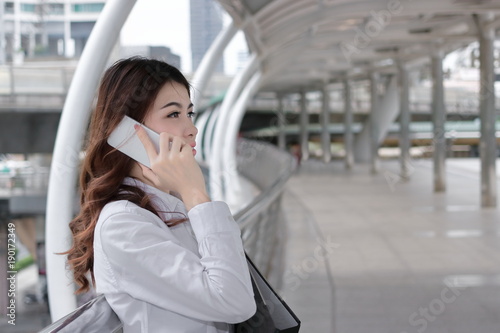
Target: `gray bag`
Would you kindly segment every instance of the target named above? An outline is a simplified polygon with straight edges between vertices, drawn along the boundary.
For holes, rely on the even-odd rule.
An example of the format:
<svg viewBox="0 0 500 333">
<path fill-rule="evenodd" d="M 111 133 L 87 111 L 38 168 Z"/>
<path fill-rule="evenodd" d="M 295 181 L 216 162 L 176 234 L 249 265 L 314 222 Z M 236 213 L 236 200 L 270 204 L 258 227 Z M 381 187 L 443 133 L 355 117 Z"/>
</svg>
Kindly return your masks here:
<svg viewBox="0 0 500 333">
<path fill-rule="evenodd" d="M 69 314 L 53 323 L 40 331 L 38 333 L 54 333 L 58 332 L 63 333 L 123 333 L 122 324 L 117 316 L 107 302 L 104 295 L 100 295 L 84 304 Z"/>
</svg>

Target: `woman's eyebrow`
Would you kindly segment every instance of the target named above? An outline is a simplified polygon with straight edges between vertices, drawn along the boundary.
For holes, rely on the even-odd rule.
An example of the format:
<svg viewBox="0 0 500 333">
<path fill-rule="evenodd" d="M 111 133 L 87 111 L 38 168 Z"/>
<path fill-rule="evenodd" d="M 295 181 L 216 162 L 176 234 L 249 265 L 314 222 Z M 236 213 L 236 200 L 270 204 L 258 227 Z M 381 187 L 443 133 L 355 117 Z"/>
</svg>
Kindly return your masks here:
<svg viewBox="0 0 500 333">
<path fill-rule="evenodd" d="M 179 108 L 183 107 L 182 106 L 179 102 L 170 102 L 168 103 L 162 107 L 161 108 L 161 109 L 166 108 L 171 106 L 175 106 Z"/>
<path fill-rule="evenodd" d="M 170 102 L 168 103 L 159 109 L 163 109 L 171 106 L 175 106 L 179 108 L 182 108 L 182 104 L 178 102 Z M 193 103 L 191 103 L 188 105 L 188 109 L 192 108 L 194 106 Z"/>
</svg>

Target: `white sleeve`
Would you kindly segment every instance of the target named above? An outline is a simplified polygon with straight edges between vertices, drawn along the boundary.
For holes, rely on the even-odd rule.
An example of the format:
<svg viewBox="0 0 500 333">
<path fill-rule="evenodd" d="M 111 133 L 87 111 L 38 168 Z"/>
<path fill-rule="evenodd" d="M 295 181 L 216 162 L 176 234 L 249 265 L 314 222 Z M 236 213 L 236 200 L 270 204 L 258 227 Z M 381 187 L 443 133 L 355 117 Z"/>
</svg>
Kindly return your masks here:
<svg viewBox="0 0 500 333">
<path fill-rule="evenodd" d="M 193 207 L 188 214 L 193 229 L 198 242 L 201 259 L 195 254 L 182 246 L 173 235 L 136 211 L 130 210 L 113 214 L 104 221 L 100 230 L 103 252 L 107 256 L 110 267 L 114 273 L 118 289 L 136 298 L 173 312 L 200 320 L 233 323 L 244 321 L 253 315 L 256 309 L 251 282 L 239 230 L 226 204 L 222 202 L 208 202 Z"/>
</svg>

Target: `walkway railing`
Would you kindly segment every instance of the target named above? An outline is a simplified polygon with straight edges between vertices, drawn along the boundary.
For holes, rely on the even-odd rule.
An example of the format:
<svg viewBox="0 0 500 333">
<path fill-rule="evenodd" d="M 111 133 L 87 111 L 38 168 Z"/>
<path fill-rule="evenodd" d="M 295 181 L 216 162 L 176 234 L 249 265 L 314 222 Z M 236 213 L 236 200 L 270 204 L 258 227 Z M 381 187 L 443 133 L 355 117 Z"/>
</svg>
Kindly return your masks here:
<svg viewBox="0 0 500 333">
<path fill-rule="evenodd" d="M 235 218 L 240 226 L 245 249 L 256 265 L 275 287 L 279 288 L 281 283 L 285 241 L 285 232 L 286 227 L 281 205 L 281 198 L 286 183 L 295 170 L 296 162 L 292 155 L 278 149 L 273 145 L 257 141 L 241 140 L 238 144 L 238 170 L 240 174 L 259 188 L 260 192 L 247 207 L 235 214 Z"/>
</svg>

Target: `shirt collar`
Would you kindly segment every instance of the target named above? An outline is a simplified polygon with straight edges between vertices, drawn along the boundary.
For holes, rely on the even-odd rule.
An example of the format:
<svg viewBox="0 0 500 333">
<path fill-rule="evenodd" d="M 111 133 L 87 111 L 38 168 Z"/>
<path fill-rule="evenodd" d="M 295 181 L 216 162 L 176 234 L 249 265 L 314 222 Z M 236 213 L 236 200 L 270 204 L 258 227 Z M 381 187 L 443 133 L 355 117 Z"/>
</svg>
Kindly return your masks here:
<svg viewBox="0 0 500 333">
<path fill-rule="evenodd" d="M 143 191 L 150 196 L 154 203 L 158 207 L 164 207 L 166 211 L 174 212 L 175 211 L 185 213 L 185 209 L 183 204 L 181 200 L 175 196 L 168 193 L 162 191 L 135 178 L 129 177 L 125 177 L 122 184 L 124 184 L 140 188 Z"/>
</svg>

